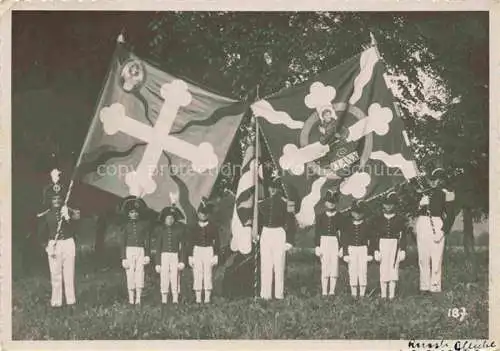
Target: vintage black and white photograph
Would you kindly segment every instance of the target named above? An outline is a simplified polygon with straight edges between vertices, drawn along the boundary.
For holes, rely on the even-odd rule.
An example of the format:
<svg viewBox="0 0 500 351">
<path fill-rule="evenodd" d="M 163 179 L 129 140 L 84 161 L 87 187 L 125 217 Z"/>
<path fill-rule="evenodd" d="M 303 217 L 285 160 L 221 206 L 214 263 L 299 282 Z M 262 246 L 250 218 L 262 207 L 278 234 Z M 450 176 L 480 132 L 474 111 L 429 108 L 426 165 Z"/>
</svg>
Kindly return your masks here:
<svg viewBox="0 0 500 351">
<path fill-rule="evenodd" d="M 489 163 L 490 15 L 488 11 L 339 12 L 329 11 L 56 11 L 56 7 L 49 11 L 13 11 L 11 68 L 12 216 L 12 341 L 60 340 L 407 340 L 401 345 L 412 350 L 492 350 L 499 346 L 491 338 L 489 240 Z"/>
</svg>

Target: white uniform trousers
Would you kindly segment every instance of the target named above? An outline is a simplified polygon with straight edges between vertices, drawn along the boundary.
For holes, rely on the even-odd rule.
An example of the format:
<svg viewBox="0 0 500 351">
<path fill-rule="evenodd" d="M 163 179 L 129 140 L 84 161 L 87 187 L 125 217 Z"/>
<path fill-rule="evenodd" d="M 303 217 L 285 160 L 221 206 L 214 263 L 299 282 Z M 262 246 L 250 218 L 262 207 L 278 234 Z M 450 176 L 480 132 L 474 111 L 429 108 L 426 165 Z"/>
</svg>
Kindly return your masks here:
<svg viewBox="0 0 500 351">
<path fill-rule="evenodd" d="M 143 247 L 127 246 L 126 249 L 126 259 L 128 263 L 128 267 L 126 270 L 127 286 L 128 290 L 138 289 L 138 288 L 142 289 L 144 286 L 144 259 L 145 253 Z"/>
<path fill-rule="evenodd" d="M 179 291 L 178 286 L 178 274 L 179 276 L 178 265 L 179 262 L 178 257 L 178 253 L 173 252 L 162 252 L 161 257 L 160 283 L 160 289 L 162 294 L 167 294 L 170 287 L 172 293 L 178 294 Z"/>
<path fill-rule="evenodd" d="M 52 290 L 51 302 L 51 306 L 62 306 L 62 289 L 64 283 L 64 290 L 67 304 L 70 305 L 76 303 L 74 282 L 75 260 L 75 242 L 73 238 L 68 238 L 70 239 L 57 240 L 55 247 L 55 257 L 48 256 Z M 49 241 L 49 245 L 53 245 L 54 241 Z"/>
<path fill-rule="evenodd" d="M 420 291 L 441 292 L 442 261 L 445 241 L 442 228 L 443 222 L 440 217 L 432 217 L 432 226 L 430 216 L 419 216 L 416 223 L 417 244 L 420 273 Z"/>
<path fill-rule="evenodd" d="M 368 255 L 367 246 L 349 246 L 348 249 L 349 260 L 348 267 L 350 283 L 351 286 L 367 286 L 367 257 Z"/>
<path fill-rule="evenodd" d="M 284 279 L 286 252 L 285 254 L 286 234 L 284 228 L 280 227 L 276 228 L 263 227 L 260 242 L 260 255 L 261 261 L 260 265 L 261 271 L 261 298 L 266 299 L 270 299 L 272 296 L 272 290 L 273 272 L 274 274 L 275 298 L 280 299 L 284 298 Z"/>
<path fill-rule="evenodd" d="M 320 258 L 321 266 L 321 277 L 324 278 L 334 277 L 338 277 L 338 262 L 339 258 L 338 255 L 339 251 L 339 247 L 338 240 L 336 236 L 320 236 L 320 248 L 321 254 Z"/>
<path fill-rule="evenodd" d="M 193 290 L 198 291 L 203 289 L 208 290 L 212 290 L 212 283 L 213 255 L 213 246 L 204 247 L 200 246 L 194 246 L 193 251 Z"/>
<path fill-rule="evenodd" d="M 398 239 L 392 238 L 381 238 L 379 242 L 380 262 L 380 282 L 398 281 L 399 263 L 398 259 L 395 264 L 396 251 L 398 243 Z"/>
</svg>

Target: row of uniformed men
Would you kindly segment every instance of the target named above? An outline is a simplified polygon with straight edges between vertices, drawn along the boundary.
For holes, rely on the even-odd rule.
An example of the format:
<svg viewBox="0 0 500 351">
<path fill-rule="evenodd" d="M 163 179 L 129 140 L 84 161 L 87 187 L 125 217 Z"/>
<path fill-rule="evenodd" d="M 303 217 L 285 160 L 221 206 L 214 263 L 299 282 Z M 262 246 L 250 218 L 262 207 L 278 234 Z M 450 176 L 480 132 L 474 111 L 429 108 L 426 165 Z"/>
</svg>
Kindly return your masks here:
<svg viewBox="0 0 500 351">
<path fill-rule="evenodd" d="M 185 217 L 177 206 L 165 207 L 161 212 L 159 218 L 160 224 L 153 229 L 152 236 L 156 238 L 156 248 L 155 269 L 160 275 L 160 290 L 162 298 L 162 303 L 167 303 L 168 294 L 171 293 L 173 303 L 178 303 L 178 299 L 180 287 L 179 280 L 180 276 L 179 272 L 185 268 L 186 262 L 193 270 L 193 288 L 198 303 L 202 303 L 202 292 L 204 292 L 204 303 L 210 302 L 212 287 L 212 272 L 213 266 L 218 264 L 219 236 L 217 228 L 209 219 L 209 206 L 203 202 L 198 209 L 198 219 L 195 225 L 188 226 L 180 221 Z M 144 265 L 150 264 L 150 222 L 141 217 L 146 207 L 142 199 L 127 199 L 123 205 L 127 218 L 121 229 L 122 241 L 122 265 L 126 272 L 128 293 L 130 304 L 139 304 L 141 300 L 141 293 L 144 286 Z"/>
<path fill-rule="evenodd" d="M 384 199 L 383 210 L 383 216 L 376 218 L 374 223 L 370 223 L 364 219 L 365 210 L 363 204 L 354 204 L 347 215 L 337 212 L 336 207 L 338 200 L 338 194 L 333 192 L 327 192 L 324 201 L 325 211 L 316 217 L 315 232 L 315 254 L 319 257 L 321 264 L 321 288 L 323 296 L 334 295 L 339 269 L 339 258 L 343 259 L 348 265 L 349 280 L 352 296 L 365 296 L 367 281 L 367 268 L 368 262 L 374 259 L 380 263 L 380 284 L 382 297 L 394 298 L 396 282 L 398 278 L 399 263 L 405 258 L 407 226 L 403 217 L 395 213 L 396 200 L 394 196 L 388 196 Z M 275 287 L 274 296 L 278 299 L 283 298 L 283 278 L 285 263 L 285 253 L 291 246 L 292 240 L 285 216 L 277 214 L 285 212 L 286 201 L 278 195 L 274 185 L 271 185 L 271 196 L 262 202 L 260 208 L 263 228 L 260 240 L 261 258 L 261 297 L 267 299 L 272 297 L 271 284 L 273 270 Z"/>
<path fill-rule="evenodd" d="M 367 263 L 374 259 L 380 263 L 380 285 L 382 298 L 394 298 L 400 262 L 405 259 L 406 237 L 407 228 L 405 219 L 394 211 L 396 199 L 389 195 L 383 203 L 383 214 L 372 223 L 365 222 L 362 205 L 354 205 L 349 216 L 342 216 L 335 210 L 337 199 L 335 194 L 328 192 L 325 201 L 325 212 L 318 216 L 316 226 L 315 252 L 321 262 L 321 286 L 323 295 L 334 294 L 338 271 L 339 256 L 347 263 L 352 296 L 364 296 L 366 289 Z M 193 288 L 198 303 L 202 302 L 202 291 L 204 291 L 204 301 L 209 303 L 212 287 L 212 269 L 218 262 L 218 230 L 209 220 L 208 207 L 203 205 L 199 209 L 197 223 L 189 228 L 178 220 L 183 216 L 177 207 L 166 207 L 160 214 L 160 225 L 153 230 L 157 240 L 155 269 L 160 275 L 160 287 L 163 303 L 167 303 L 167 296 L 170 291 L 174 303 L 178 302 L 179 286 L 179 271 L 184 269 L 186 261 L 193 269 Z M 276 182 L 271 183 L 269 197 L 259 203 L 260 233 L 260 257 L 261 299 L 272 299 L 272 285 L 274 277 L 274 298 L 283 299 L 286 251 L 293 246 L 294 221 L 285 199 L 280 195 Z M 422 195 L 416 229 L 420 274 L 420 289 L 423 293 L 441 291 L 441 269 L 444 244 L 444 234 L 449 228 L 443 228 L 443 222 L 446 218 L 446 203 L 453 200 L 452 194 L 441 187 L 440 172 L 435 172 L 430 180 L 430 189 Z M 62 283 L 64 279 L 66 303 L 70 305 L 76 302 L 74 291 L 74 267 L 75 247 L 73 226 L 75 217 L 62 202 L 61 194 L 53 191 L 51 195 L 51 208 L 41 215 L 43 229 L 51 274 L 52 290 L 51 306 L 62 306 Z M 127 218 L 121 227 L 123 240 L 122 251 L 122 265 L 126 272 L 129 301 L 132 305 L 140 303 L 142 290 L 144 286 L 144 265 L 150 263 L 149 231 L 151 225 L 140 216 L 146 204 L 140 199 L 126 199 L 123 205 Z"/>
<path fill-rule="evenodd" d="M 399 263 L 405 259 L 408 229 L 406 219 L 395 212 L 396 199 L 393 193 L 386 196 L 383 203 L 383 214 L 370 223 L 364 219 L 364 210 L 362 204 L 355 204 L 347 216 L 336 212 L 337 194 L 328 191 L 324 201 L 325 211 L 316 218 L 315 252 L 321 263 L 321 286 L 323 295 L 334 295 L 337 280 L 339 256 L 348 264 L 349 280 L 352 296 L 364 296 L 366 291 L 367 277 L 367 263 L 373 259 L 380 263 L 380 286 L 382 298 L 394 298 L 396 285 L 399 275 Z M 438 167 L 426 179 L 428 184 L 418 187 L 421 197 L 415 226 L 420 276 L 420 292 L 424 295 L 441 292 L 441 273 L 444 244 L 444 235 L 449 232 L 454 220 L 453 208 L 454 194 L 443 187 L 444 171 Z M 287 207 L 286 200 L 279 195 L 278 186 L 272 182 L 270 186 L 270 197 L 261 202 L 259 208 L 259 224 L 263 226 L 260 232 L 261 282 L 261 298 L 268 299 L 272 297 L 271 286 L 274 272 L 275 291 L 274 296 L 278 299 L 283 298 L 283 287 L 286 252 L 293 245 L 293 214 L 293 208 Z"/>
<path fill-rule="evenodd" d="M 212 286 L 212 269 L 218 262 L 219 235 L 215 226 L 208 220 L 209 206 L 203 203 L 198 210 L 198 222 L 189 228 L 180 221 L 184 214 L 175 206 L 170 206 L 163 209 L 159 216 L 160 224 L 152 228 L 152 223 L 144 218 L 146 204 L 141 198 L 128 198 L 122 203 L 121 208 L 126 217 L 119 227 L 119 235 L 121 239 L 121 263 L 126 273 L 128 295 L 130 304 L 140 304 L 142 291 L 144 287 L 144 266 L 150 264 L 151 242 L 151 235 L 156 238 L 155 271 L 160 274 L 160 287 L 163 303 L 167 303 L 167 293 L 171 291 L 173 303 L 178 303 L 180 272 L 187 262 L 193 269 L 193 289 L 196 295 L 196 301 L 201 302 L 202 290 L 204 290 L 204 302 L 210 302 Z M 62 306 L 63 298 L 63 281 L 66 304 L 73 305 L 76 301 L 74 283 L 75 243 L 74 239 L 76 218 L 68 207 L 64 205 L 60 191 L 49 191 L 50 208 L 39 215 L 39 235 L 48 255 L 52 289 L 51 306 L 56 307 Z"/>
</svg>

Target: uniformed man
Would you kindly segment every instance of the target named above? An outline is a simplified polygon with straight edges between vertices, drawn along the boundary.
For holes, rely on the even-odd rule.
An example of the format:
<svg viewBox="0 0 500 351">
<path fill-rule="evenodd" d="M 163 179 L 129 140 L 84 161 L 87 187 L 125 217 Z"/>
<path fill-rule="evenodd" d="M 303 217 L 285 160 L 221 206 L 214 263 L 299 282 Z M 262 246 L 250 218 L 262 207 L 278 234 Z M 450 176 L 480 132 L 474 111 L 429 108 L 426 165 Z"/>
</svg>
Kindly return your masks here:
<svg viewBox="0 0 500 351">
<path fill-rule="evenodd" d="M 212 273 L 213 267 L 218 264 L 219 240 L 219 235 L 217 227 L 209 219 L 211 207 L 204 199 L 198 208 L 198 222 L 190 229 L 191 241 L 191 247 L 188 262 L 193 270 L 193 289 L 195 292 L 196 303 L 202 303 L 202 290 L 204 290 L 204 303 L 210 303 L 212 288 L 213 290 Z"/>
<path fill-rule="evenodd" d="M 370 237 L 373 229 L 364 218 L 364 206 L 360 203 L 355 203 L 351 209 L 351 218 L 344 221 L 341 229 L 341 233 L 343 249 L 343 259 L 348 264 L 349 278 L 351 289 L 351 295 L 356 298 L 358 295 L 358 285 L 359 287 L 359 297 L 365 297 L 367 281 L 367 265 L 373 258 L 369 253 Z"/>
<path fill-rule="evenodd" d="M 291 219 L 295 220 L 293 214 L 294 208 L 293 204 L 278 191 L 279 184 L 279 180 L 275 174 L 270 178 L 269 191 L 269 197 L 259 202 L 259 225 L 261 228 L 260 243 L 261 281 L 261 289 L 260 296 L 264 299 L 272 299 L 272 284 L 274 275 L 274 284 L 275 288 L 274 295 L 276 299 L 284 299 L 284 280 L 286 253 L 292 246 L 294 233 L 293 226 Z"/>
<path fill-rule="evenodd" d="M 50 208 L 39 214 L 38 231 L 41 242 L 47 252 L 50 272 L 52 291 L 50 303 L 52 307 L 61 307 L 63 302 L 63 297 L 62 288 L 64 283 L 64 292 L 67 306 L 76 304 L 74 276 L 76 248 L 74 239 L 75 233 L 75 226 L 76 222 L 79 218 L 79 214 L 75 211 L 69 209 L 63 202 L 63 196 L 64 190 L 58 181 L 45 188 L 44 193 L 44 202 L 50 204 Z"/>
<path fill-rule="evenodd" d="M 150 237 L 151 225 L 148 221 L 143 219 L 146 209 L 146 204 L 142 199 L 134 197 L 129 197 L 122 203 L 122 211 L 127 216 L 120 229 L 122 237 L 121 253 L 122 265 L 126 272 L 127 286 L 129 300 L 129 304 L 141 304 L 141 299 L 142 291 L 144 287 L 144 266 L 150 263 Z"/>
<path fill-rule="evenodd" d="M 315 254 L 320 258 L 321 266 L 321 287 L 323 296 L 335 294 L 335 290 L 338 274 L 338 263 L 339 257 L 343 257 L 340 242 L 340 230 L 342 215 L 336 211 L 336 204 L 338 200 L 338 193 L 331 191 L 327 191 L 324 201 L 325 211 L 317 217 L 315 228 Z"/>
<path fill-rule="evenodd" d="M 178 280 L 179 272 L 183 270 L 185 266 L 185 227 L 183 223 L 179 222 L 180 218 L 180 211 L 172 206 L 164 208 L 161 212 L 159 217 L 160 225 L 155 229 L 156 245 L 156 264 L 155 268 L 156 272 L 160 274 L 160 287 L 162 304 L 166 304 L 170 287 L 172 297 L 172 302 L 177 305 L 179 294 Z"/>
<path fill-rule="evenodd" d="M 380 282 L 381 296 L 383 299 L 388 298 L 392 300 L 395 296 L 395 289 L 399 274 L 399 264 L 406 258 L 406 239 L 407 227 L 405 217 L 395 213 L 395 209 L 397 201 L 395 192 L 391 192 L 384 198 L 382 206 L 383 214 L 375 219 L 373 227 L 375 231 L 374 246 L 374 259 L 380 263 Z"/>
<path fill-rule="evenodd" d="M 442 168 L 437 168 L 431 174 L 429 178 L 430 189 L 423 192 L 421 200 L 419 204 L 419 215 L 416 224 L 416 234 L 420 273 L 420 291 L 424 294 L 441 292 L 441 280 L 442 260 L 445 241 L 445 233 L 448 233 L 453 224 L 454 216 L 453 202 L 455 198 L 454 192 L 448 190 L 443 187 L 443 182 L 444 172 Z"/>
</svg>

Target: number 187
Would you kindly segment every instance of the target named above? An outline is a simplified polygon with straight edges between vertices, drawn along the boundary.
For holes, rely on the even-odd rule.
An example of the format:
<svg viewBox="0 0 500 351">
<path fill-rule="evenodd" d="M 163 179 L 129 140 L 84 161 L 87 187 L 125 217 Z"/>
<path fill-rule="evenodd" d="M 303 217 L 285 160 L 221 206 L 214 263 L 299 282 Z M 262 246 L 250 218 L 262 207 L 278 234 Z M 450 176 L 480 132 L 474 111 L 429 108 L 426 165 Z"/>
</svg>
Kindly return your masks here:
<svg viewBox="0 0 500 351">
<path fill-rule="evenodd" d="M 461 322 L 464 320 L 467 315 L 467 312 L 464 306 L 460 308 L 452 308 L 448 309 L 448 317 L 457 319 Z"/>
</svg>

